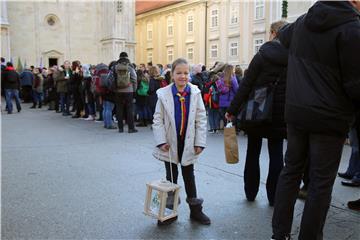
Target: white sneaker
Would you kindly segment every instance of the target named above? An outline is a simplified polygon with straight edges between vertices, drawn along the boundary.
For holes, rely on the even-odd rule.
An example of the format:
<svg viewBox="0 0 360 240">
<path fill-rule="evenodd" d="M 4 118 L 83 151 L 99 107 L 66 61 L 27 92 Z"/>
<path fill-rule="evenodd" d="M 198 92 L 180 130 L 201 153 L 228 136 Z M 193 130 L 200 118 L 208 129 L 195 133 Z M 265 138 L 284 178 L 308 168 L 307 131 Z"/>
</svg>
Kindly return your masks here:
<svg viewBox="0 0 360 240">
<path fill-rule="evenodd" d="M 115 123 L 119 123 L 118 122 L 115 115 L 113 116 L 113 120 Z"/>
<path fill-rule="evenodd" d="M 87 117 L 89 118 L 83 119 L 86 121 L 94 121 L 96 119 L 92 116 Z"/>
</svg>

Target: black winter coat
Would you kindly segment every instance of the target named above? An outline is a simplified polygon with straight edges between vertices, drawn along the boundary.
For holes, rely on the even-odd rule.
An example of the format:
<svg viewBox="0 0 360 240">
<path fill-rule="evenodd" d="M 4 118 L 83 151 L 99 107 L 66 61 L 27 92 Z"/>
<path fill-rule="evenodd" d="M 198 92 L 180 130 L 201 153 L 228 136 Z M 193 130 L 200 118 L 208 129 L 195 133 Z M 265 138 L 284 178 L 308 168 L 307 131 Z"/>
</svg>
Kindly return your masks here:
<svg viewBox="0 0 360 240">
<path fill-rule="evenodd" d="M 359 68 L 360 58 L 360 13 L 347 1 L 319 1 L 310 8 L 307 14 L 298 18 L 296 22 L 285 27 L 279 32 L 279 39 L 289 50 L 288 72 L 286 96 L 286 102 L 285 119 L 288 124 L 293 124 L 307 131 L 325 134 L 346 136 L 354 120 L 355 108 L 359 109 L 360 103 L 360 72 Z"/>
<path fill-rule="evenodd" d="M 82 92 L 82 85 L 83 77 L 81 73 L 75 73 L 75 71 L 73 71 L 71 75 L 69 85 L 70 83 L 70 88 L 73 94 L 81 94 Z"/>
<path fill-rule="evenodd" d="M 191 82 L 193 84 L 197 86 L 199 87 L 197 88 L 199 88 L 201 92 L 203 92 L 204 82 L 204 81 L 202 77 L 202 73 L 198 73 L 192 77 Z"/>
<path fill-rule="evenodd" d="M 228 110 L 232 115 L 237 116 L 252 91 L 260 87 L 269 86 L 277 81 L 274 94 L 273 106 L 272 123 L 264 123 L 259 126 L 243 126 L 242 128 L 249 134 L 257 135 L 262 137 L 281 138 L 286 138 L 286 126 L 284 120 L 285 93 L 286 83 L 286 70 L 288 55 L 287 49 L 277 40 L 273 40 L 265 43 L 254 57 L 249 65 L 247 73 L 242 82 L 241 86 L 237 92 Z"/>
<path fill-rule="evenodd" d="M 160 79 L 159 78 L 155 78 L 151 77 L 149 81 L 149 106 L 153 108 L 155 108 L 158 99 L 157 96 L 156 91 L 161 87 L 160 83 Z"/>
<path fill-rule="evenodd" d="M 18 73 L 12 68 L 10 69 L 8 68 L 7 67 L 3 73 L 3 82 L 2 82 L 4 90 L 5 89 L 19 89 L 20 87 L 20 77 Z"/>
</svg>

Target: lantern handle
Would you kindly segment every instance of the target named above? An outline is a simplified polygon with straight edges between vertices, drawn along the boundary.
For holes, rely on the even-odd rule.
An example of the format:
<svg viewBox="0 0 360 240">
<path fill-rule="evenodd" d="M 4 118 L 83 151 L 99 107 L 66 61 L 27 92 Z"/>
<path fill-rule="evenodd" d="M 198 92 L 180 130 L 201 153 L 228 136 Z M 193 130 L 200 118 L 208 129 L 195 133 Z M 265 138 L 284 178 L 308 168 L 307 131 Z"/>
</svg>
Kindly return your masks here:
<svg viewBox="0 0 360 240">
<path fill-rule="evenodd" d="M 172 186 L 174 183 L 173 178 L 172 163 L 171 152 L 171 148 L 169 148 L 169 156 L 170 166 L 171 180 Z"/>
</svg>

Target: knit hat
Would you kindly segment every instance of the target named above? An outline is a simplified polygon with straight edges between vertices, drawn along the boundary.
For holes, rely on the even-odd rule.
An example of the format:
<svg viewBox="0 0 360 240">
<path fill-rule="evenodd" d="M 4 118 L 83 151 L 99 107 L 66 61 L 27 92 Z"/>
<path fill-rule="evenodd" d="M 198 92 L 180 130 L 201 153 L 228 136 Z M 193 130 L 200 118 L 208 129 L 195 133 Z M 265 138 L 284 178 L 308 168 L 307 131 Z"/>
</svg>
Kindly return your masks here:
<svg viewBox="0 0 360 240">
<path fill-rule="evenodd" d="M 128 58 L 128 54 L 125 52 L 121 52 L 119 57 L 122 58 Z"/>
</svg>

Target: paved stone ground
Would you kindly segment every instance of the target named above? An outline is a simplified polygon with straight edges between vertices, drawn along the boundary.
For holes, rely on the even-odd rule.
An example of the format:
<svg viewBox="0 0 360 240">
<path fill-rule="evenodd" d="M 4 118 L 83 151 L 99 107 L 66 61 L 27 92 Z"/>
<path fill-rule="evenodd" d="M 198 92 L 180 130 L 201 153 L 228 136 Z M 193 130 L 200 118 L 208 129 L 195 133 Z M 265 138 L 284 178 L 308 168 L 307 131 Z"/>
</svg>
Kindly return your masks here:
<svg viewBox="0 0 360 240">
<path fill-rule="evenodd" d="M 261 182 L 260 191 L 255 202 L 251 203 L 246 201 L 243 189 L 243 171 L 247 137 L 239 136 L 241 162 L 236 165 L 225 165 L 223 149 L 223 139 L 221 134 L 208 136 L 208 146 L 196 167 L 196 177 L 199 195 L 205 199 L 204 206 L 205 211 L 212 219 L 212 226 L 201 226 L 189 220 L 189 210 L 185 203 L 185 194 L 183 188 L 181 193 L 182 203 L 179 208 L 179 220 L 174 224 L 164 228 L 157 227 L 155 220 L 142 215 L 145 193 L 145 182 L 164 177 L 163 164 L 152 158 L 153 138 L 150 128 L 140 128 L 137 134 L 119 133 L 115 130 L 105 130 L 100 123 L 76 120 L 42 109 L 29 110 L 29 104 L 24 104 L 22 113 L 9 115 L 2 113 L 2 198 L 1 213 L 2 239 L 270 239 L 272 208 L 268 206 L 264 182 L 266 178 L 268 162 L 267 145 L 264 141 L 261 159 Z M 360 239 L 360 214 L 346 208 L 346 202 L 360 197 L 358 189 L 341 187 L 340 179 L 336 179 L 331 206 L 324 231 L 324 239 Z M 292 234 L 297 237 L 303 202 L 297 200 Z M 345 146 L 340 169 L 344 170 L 348 163 L 350 148 Z"/>
</svg>

